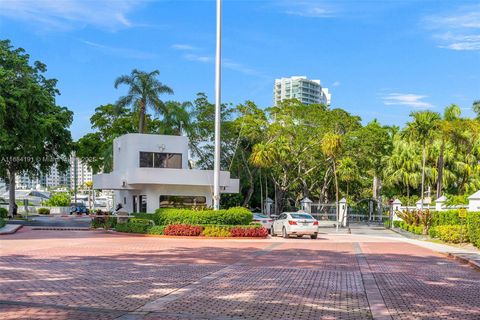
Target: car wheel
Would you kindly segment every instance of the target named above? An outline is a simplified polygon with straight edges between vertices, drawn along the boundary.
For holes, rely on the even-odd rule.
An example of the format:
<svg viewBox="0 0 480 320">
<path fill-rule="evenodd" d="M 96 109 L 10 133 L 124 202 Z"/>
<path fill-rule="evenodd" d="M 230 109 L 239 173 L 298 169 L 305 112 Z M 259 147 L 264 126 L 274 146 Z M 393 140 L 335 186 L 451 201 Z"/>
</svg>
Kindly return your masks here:
<svg viewBox="0 0 480 320">
<path fill-rule="evenodd" d="M 285 227 L 283 227 L 282 232 L 283 239 L 284 238 L 289 238 L 289 236 L 287 232 Z"/>
<path fill-rule="evenodd" d="M 297 238 L 302 238 L 304 236 L 302 235 L 297 235 Z"/>
<path fill-rule="evenodd" d="M 313 239 L 317 239 L 319 237 L 317 236 L 319 235 L 315 234 L 310 236 L 312 240 Z"/>
</svg>

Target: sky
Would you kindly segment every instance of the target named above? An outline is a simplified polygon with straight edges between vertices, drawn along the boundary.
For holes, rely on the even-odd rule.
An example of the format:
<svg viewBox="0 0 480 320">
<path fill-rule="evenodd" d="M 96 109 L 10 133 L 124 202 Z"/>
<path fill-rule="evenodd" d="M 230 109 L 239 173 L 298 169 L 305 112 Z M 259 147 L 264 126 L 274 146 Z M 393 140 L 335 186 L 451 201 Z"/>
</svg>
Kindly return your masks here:
<svg viewBox="0 0 480 320">
<path fill-rule="evenodd" d="M 222 101 L 237 104 L 250 99 L 263 108 L 272 106 L 274 78 L 304 75 L 312 79 L 320 79 L 323 86 L 329 88 L 332 94 L 332 108 L 339 107 L 360 116 L 364 124 L 376 118 L 383 124 L 403 126 L 412 111 L 429 109 L 441 113 L 446 105 L 457 103 L 466 116 L 473 116 L 472 101 L 480 99 L 480 1 L 393 0 L 389 1 L 295 0 L 253 1 L 223 0 L 222 76 Z M 0 39 L 10 39 L 15 47 L 23 47 L 34 59 L 47 63 L 47 76 L 57 79 L 61 93 L 56 102 L 74 111 L 74 121 L 71 127 L 73 138 L 77 139 L 91 131 L 89 119 L 97 106 L 114 102 L 127 91 L 124 87 L 115 90 L 113 83 L 118 76 L 130 73 L 133 68 L 147 71 L 160 70 L 160 81 L 174 89 L 174 94 L 162 96 L 162 100 L 192 101 L 198 92 L 204 92 L 214 101 L 215 1 L 63 0 L 0 0 Z"/>
</svg>

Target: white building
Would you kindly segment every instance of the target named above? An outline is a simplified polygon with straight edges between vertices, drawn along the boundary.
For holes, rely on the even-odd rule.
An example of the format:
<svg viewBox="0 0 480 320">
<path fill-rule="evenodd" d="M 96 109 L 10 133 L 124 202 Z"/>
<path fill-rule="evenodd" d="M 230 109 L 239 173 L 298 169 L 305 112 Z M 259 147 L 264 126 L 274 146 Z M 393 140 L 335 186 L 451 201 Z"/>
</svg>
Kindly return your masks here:
<svg viewBox="0 0 480 320">
<path fill-rule="evenodd" d="M 93 176 L 94 188 L 115 190 L 115 203 L 121 203 L 124 209 L 129 212 L 153 212 L 160 207 L 185 206 L 212 206 L 213 184 L 213 170 L 204 170 L 188 169 L 188 138 L 181 136 L 173 136 L 146 134 L 128 134 L 117 138 L 113 143 L 113 172 L 106 174 L 98 174 Z M 230 178 L 230 172 L 222 171 L 220 175 L 220 185 L 222 193 L 239 193 L 239 180 Z"/>
<path fill-rule="evenodd" d="M 274 97 L 274 104 L 276 105 L 283 100 L 295 98 L 306 104 L 319 104 L 330 105 L 331 99 L 331 94 L 328 89 L 321 86 L 320 80 L 310 80 L 305 76 L 292 76 L 294 77 L 276 79 L 275 82 L 273 91 Z"/>
<path fill-rule="evenodd" d="M 70 159 L 70 188 L 73 189 L 75 188 L 75 173 L 77 176 L 77 189 L 85 189 L 85 183 L 93 180 L 93 176 L 92 169 L 85 163 L 80 159 L 72 155 Z"/>
</svg>

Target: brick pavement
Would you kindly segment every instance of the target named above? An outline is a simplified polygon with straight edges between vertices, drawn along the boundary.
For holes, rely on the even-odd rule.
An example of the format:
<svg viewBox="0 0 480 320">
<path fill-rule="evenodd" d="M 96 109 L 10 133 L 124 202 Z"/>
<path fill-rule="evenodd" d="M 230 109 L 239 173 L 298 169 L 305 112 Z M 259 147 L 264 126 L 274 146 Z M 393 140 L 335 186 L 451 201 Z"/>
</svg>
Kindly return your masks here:
<svg viewBox="0 0 480 320">
<path fill-rule="evenodd" d="M 351 235 L 322 235 L 321 239 L 216 240 L 149 238 L 93 232 L 33 231 L 26 227 L 14 235 L 4 236 L 0 239 L 0 319 L 270 319 L 480 319 L 480 272 L 427 249 L 393 239 L 385 239 Z"/>
</svg>

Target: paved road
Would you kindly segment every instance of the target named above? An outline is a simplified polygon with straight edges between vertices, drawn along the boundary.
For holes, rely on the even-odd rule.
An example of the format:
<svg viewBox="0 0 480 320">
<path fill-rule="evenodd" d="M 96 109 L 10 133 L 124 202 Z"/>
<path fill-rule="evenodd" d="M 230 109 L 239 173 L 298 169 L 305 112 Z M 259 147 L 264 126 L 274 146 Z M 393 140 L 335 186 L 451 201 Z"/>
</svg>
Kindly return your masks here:
<svg viewBox="0 0 480 320">
<path fill-rule="evenodd" d="M 218 240 L 141 237 L 109 234 L 96 231 L 33 231 L 26 227 L 14 235 L 4 236 L 0 239 L 0 314 L 3 319 L 291 319 L 480 319 L 480 272 L 427 249 L 390 237 L 358 235 L 322 235 L 318 240 L 273 238 L 266 240 Z"/>
</svg>

